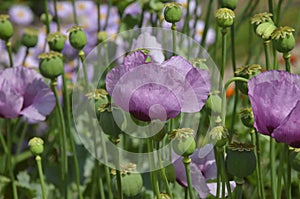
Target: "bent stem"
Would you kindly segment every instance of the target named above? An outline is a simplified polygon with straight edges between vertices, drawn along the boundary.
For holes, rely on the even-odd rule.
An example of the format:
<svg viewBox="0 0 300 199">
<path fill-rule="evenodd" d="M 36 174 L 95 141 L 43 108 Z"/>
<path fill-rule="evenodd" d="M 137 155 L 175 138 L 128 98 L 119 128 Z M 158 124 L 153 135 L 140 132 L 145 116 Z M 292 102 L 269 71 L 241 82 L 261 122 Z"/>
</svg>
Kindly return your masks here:
<svg viewBox="0 0 300 199">
<path fill-rule="evenodd" d="M 189 197 L 190 199 L 194 199 L 194 195 L 193 190 L 191 178 L 190 169 L 191 158 L 188 156 L 183 158 L 183 163 L 185 167 L 187 181 L 188 187 Z"/>
<path fill-rule="evenodd" d="M 61 132 L 60 131 L 61 137 L 60 135 L 61 142 L 60 140 L 61 146 L 61 152 L 62 164 L 61 168 L 62 176 L 62 191 L 65 196 L 65 198 L 68 198 L 67 183 L 67 176 L 68 164 L 66 152 L 67 148 L 67 147 L 66 128 L 64 119 L 63 112 L 62 108 L 60 104 L 58 92 L 56 86 L 57 86 L 57 82 L 55 78 L 54 80 L 51 81 L 51 88 L 54 93 L 56 100 L 56 102 L 57 112 L 60 124 Z"/>
<path fill-rule="evenodd" d="M 10 67 L 13 67 L 14 64 L 13 63 L 12 53 L 11 42 L 10 41 L 6 41 L 6 43 L 5 43 L 9 57 L 10 65 Z"/>
<path fill-rule="evenodd" d="M 42 193 L 43 199 L 47 199 L 47 197 L 45 189 L 44 177 L 42 169 L 42 165 L 41 158 L 38 154 L 35 159 L 38 167 L 38 171 L 40 179 Z"/>
</svg>

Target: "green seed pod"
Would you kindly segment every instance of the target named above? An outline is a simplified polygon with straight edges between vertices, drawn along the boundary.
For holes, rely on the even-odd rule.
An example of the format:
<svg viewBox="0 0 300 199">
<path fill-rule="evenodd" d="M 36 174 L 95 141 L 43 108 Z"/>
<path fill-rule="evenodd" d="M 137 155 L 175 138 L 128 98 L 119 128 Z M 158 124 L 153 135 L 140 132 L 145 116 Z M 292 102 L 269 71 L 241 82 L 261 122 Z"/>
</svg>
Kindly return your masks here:
<svg viewBox="0 0 300 199">
<path fill-rule="evenodd" d="M 63 50 L 66 39 L 66 36 L 63 34 L 59 32 L 55 32 L 48 34 L 47 39 L 48 45 L 49 43 L 50 50 L 60 52 Z"/>
<path fill-rule="evenodd" d="M 289 159 L 290 163 L 292 168 L 297 171 L 300 172 L 300 153 L 298 152 L 294 152 L 296 151 L 292 152 L 291 153 Z"/>
<path fill-rule="evenodd" d="M 219 93 L 213 92 L 209 95 L 209 96 L 206 102 L 206 105 L 213 113 L 220 114 L 222 110 L 221 106 L 222 102 L 222 100 L 218 94 Z"/>
<path fill-rule="evenodd" d="M 30 139 L 28 144 L 30 148 L 30 151 L 35 155 L 39 155 L 43 153 L 44 149 L 44 142 L 41 138 L 35 137 L 31 139 Z"/>
<path fill-rule="evenodd" d="M 196 147 L 196 143 L 193 136 L 193 130 L 189 128 L 183 128 L 181 129 L 173 130 L 169 136 L 171 139 L 175 139 L 172 142 L 173 149 L 176 154 L 186 157 L 190 155 L 195 151 Z"/>
<path fill-rule="evenodd" d="M 7 15 L 0 15 L 0 39 L 6 41 L 7 41 L 12 37 L 14 30 L 12 25 L 10 21 L 9 20 L 9 16 Z"/>
<path fill-rule="evenodd" d="M 294 29 L 290 27 L 286 26 L 282 27 L 280 27 L 274 30 L 272 34 L 272 38 L 274 42 L 274 45 L 277 50 L 278 51 L 282 53 L 287 53 L 294 49 L 295 45 L 295 39 L 293 35 Z"/>
<path fill-rule="evenodd" d="M 249 65 L 243 66 L 239 68 L 235 71 L 236 76 L 238 77 L 242 77 L 248 79 L 250 79 L 261 72 L 261 66 L 257 64 L 251 64 L 253 65 Z M 248 95 L 248 86 L 246 82 L 237 81 L 236 84 L 238 88 L 243 94 Z"/>
<path fill-rule="evenodd" d="M 141 174 L 137 173 L 129 173 L 125 174 L 122 174 L 121 177 L 122 192 L 125 197 L 133 197 L 137 195 L 142 192 L 143 184 L 143 180 Z M 117 182 L 116 178 L 113 178 L 112 182 L 113 184 L 113 188 L 115 191 L 116 194 L 118 191 L 117 186 Z"/>
<path fill-rule="evenodd" d="M 257 26 L 261 24 L 261 23 L 268 22 L 273 22 L 272 19 L 273 14 L 271 13 L 264 12 L 264 13 L 255 14 L 251 19 L 251 24 L 255 25 L 254 26 L 254 29 L 256 33 L 256 30 Z"/>
<path fill-rule="evenodd" d="M 256 30 L 256 34 L 262 38 L 262 39 L 266 40 L 270 40 L 271 38 L 271 36 L 273 32 L 276 28 L 276 27 L 272 21 L 268 21 L 270 22 L 264 22 L 257 26 Z"/>
<path fill-rule="evenodd" d="M 218 125 L 220 126 L 217 126 L 213 128 L 212 129 L 209 133 L 210 139 L 214 142 L 216 142 L 215 146 L 221 147 L 225 145 L 227 143 L 228 139 L 228 131 L 224 126 Z"/>
<path fill-rule="evenodd" d="M 221 0 L 221 7 L 228 8 L 232 10 L 236 10 L 235 9 L 237 6 L 238 0 Z"/>
<path fill-rule="evenodd" d="M 108 39 L 108 35 L 107 32 L 103 31 L 99 32 L 98 32 L 97 36 L 99 44 L 100 43 L 101 43 L 107 40 Z"/>
<path fill-rule="evenodd" d="M 43 13 L 40 17 L 41 22 L 45 25 L 47 24 L 47 20 L 46 13 Z M 48 19 L 49 23 L 52 21 L 53 17 L 52 15 L 48 13 Z"/>
<path fill-rule="evenodd" d="M 181 4 L 172 2 L 173 3 L 168 3 L 165 5 L 164 14 L 164 19 L 168 22 L 173 24 L 179 22 L 181 20 L 182 16 L 182 11 Z"/>
<path fill-rule="evenodd" d="M 172 163 L 170 164 L 169 165 L 165 167 L 165 173 L 167 178 L 169 182 L 174 183 L 176 180 L 176 171 L 174 166 Z"/>
<path fill-rule="evenodd" d="M 69 40 L 72 47 L 78 50 L 82 50 L 85 46 L 87 42 L 87 38 L 85 32 L 84 32 L 82 27 L 78 26 L 73 26 L 72 28 L 68 29 L 69 35 Z"/>
<path fill-rule="evenodd" d="M 233 24 L 235 16 L 235 13 L 231 10 L 227 8 L 221 8 L 217 10 L 216 9 L 215 16 L 216 20 L 218 25 L 223 28 L 225 28 L 229 27 Z"/>
<path fill-rule="evenodd" d="M 64 64 L 62 59 L 62 55 L 61 53 L 50 51 L 52 52 L 40 54 L 39 57 L 40 60 L 39 65 L 39 69 L 42 75 L 47 78 L 51 79 L 55 79 L 56 78 L 64 73 Z"/>
<path fill-rule="evenodd" d="M 241 110 L 240 113 L 240 117 L 242 122 L 246 127 L 253 128 L 254 122 L 254 118 L 252 110 L 252 108 L 245 108 Z"/>
<path fill-rule="evenodd" d="M 118 138 L 119 136 L 122 132 L 121 127 L 120 129 L 119 125 L 123 124 L 124 118 L 122 111 L 118 108 L 116 107 L 112 107 L 110 103 L 103 104 L 99 103 L 96 103 L 96 105 L 99 104 L 97 110 L 97 115 L 98 121 L 104 133 L 112 137 L 113 138 Z"/>
<path fill-rule="evenodd" d="M 37 45 L 38 39 L 38 30 L 31 28 L 26 28 L 23 33 L 21 43 L 28 48 L 35 47 Z"/>
<path fill-rule="evenodd" d="M 227 157 L 226 155 L 225 165 L 228 173 L 234 176 L 242 178 L 246 177 L 252 173 L 253 173 L 256 168 L 256 158 L 253 149 L 254 149 L 254 145 L 250 144 L 238 143 L 234 142 L 228 146 Z"/>
</svg>

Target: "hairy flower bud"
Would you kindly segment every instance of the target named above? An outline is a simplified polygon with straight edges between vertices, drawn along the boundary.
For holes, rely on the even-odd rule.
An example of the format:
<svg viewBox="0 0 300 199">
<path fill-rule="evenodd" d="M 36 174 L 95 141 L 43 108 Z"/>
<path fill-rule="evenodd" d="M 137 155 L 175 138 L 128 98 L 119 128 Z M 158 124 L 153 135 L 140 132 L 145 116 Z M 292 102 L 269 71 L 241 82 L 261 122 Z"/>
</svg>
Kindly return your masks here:
<svg viewBox="0 0 300 199">
<path fill-rule="evenodd" d="M 10 21 L 9 20 L 9 16 L 7 15 L 0 15 L 0 39 L 3 40 L 7 41 L 8 39 L 12 37 L 14 30 L 12 25 Z"/>
</svg>

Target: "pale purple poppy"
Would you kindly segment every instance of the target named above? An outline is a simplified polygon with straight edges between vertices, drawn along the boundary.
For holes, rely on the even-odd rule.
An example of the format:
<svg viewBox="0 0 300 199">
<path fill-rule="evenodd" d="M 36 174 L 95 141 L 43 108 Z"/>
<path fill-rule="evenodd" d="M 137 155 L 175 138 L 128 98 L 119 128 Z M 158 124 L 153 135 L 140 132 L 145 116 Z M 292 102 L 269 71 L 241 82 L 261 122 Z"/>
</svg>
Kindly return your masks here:
<svg viewBox="0 0 300 199">
<path fill-rule="evenodd" d="M 161 63 L 151 61 L 151 55 L 147 55 L 140 51 L 136 51 L 125 57 L 123 64 L 113 69 L 107 74 L 106 81 L 106 87 L 108 92 L 112 97 L 115 104 L 131 114 L 138 119 L 144 121 L 150 121 L 156 119 L 163 121 L 174 118 L 181 112 L 186 112 L 190 113 L 199 111 L 205 103 L 211 87 L 210 80 L 210 76 L 208 71 L 195 68 L 184 58 L 180 56 L 175 56 Z"/>
<path fill-rule="evenodd" d="M 283 71 L 267 71 L 256 76 L 249 80 L 248 85 L 249 90 L 248 92 L 255 120 L 254 126 L 258 132 L 273 137 L 279 142 L 283 142 L 294 147 L 300 147 L 300 119 L 299 121 L 300 113 L 300 76 Z"/>
<path fill-rule="evenodd" d="M 13 5 L 9 10 L 8 12 L 10 17 L 11 21 L 19 25 L 28 25 L 32 23 L 34 18 L 32 10 L 27 6 L 23 5 Z"/>
<path fill-rule="evenodd" d="M 192 161 L 190 164 L 191 179 L 193 188 L 197 191 L 200 198 L 206 198 L 209 194 L 216 195 L 216 191 L 217 185 L 216 183 L 207 183 L 208 180 L 213 180 L 217 178 L 217 170 L 216 163 L 214 155 L 213 144 L 208 144 L 203 147 L 199 149 L 196 149 L 194 153 L 190 157 Z M 173 164 L 176 170 L 176 178 L 178 183 L 187 188 L 187 182 L 185 168 L 183 162 L 182 163 L 183 157 L 179 156 L 174 153 L 172 157 L 174 161 Z M 231 181 L 230 183 L 232 192 L 235 187 L 235 182 Z"/>
<path fill-rule="evenodd" d="M 9 118 L 16 118 L 23 115 L 29 119 L 43 121 L 47 115 L 51 113 L 55 105 L 55 100 L 54 95 L 48 86 L 44 82 L 42 76 L 34 70 L 23 67 L 15 67 L 6 69 L 0 72 L 0 117 Z"/>
</svg>

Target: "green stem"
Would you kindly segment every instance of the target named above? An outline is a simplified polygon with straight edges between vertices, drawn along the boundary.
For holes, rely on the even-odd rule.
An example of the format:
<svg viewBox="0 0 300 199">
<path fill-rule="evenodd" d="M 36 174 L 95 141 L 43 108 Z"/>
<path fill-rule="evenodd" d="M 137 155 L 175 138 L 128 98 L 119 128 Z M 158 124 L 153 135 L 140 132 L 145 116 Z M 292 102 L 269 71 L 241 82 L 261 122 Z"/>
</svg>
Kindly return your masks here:
<svg viewBox="0 0 300 199">
<path fill-rule="evenodd" d="M 286 189 L 286 195 L 287 193 L 286 198 L 288 199 L 292 199 L 291 190 L 291 165 L 289 159 L 290 152 L 289 147 L 286 143 L 285 148 L 286 155 L 287 161 L 286 159 L 287 169 L 287 174 Z"/>
<path fill-rule="evenodd" d="M 122 184 L 121 179 L 122 181 L 121 177 L 120 160 L 117 144 L 120 142 L 120 138 L 113 138 L 112 140 L 116 147 L 115 150 L 115 156 L 116 160 L 115 164 L 116 170 L 116 177 L 118 193 L 118 199 L 123 199 Z"/>
<path fill-rule="evenodd" d="M 154 195 L 157 199 L 161 199 L 160 194 L 158 183 L 157 176 L 155 172 L 154 170 L 153 172 L 154 167 L 154 163 L 153 148 L 153 143 L 151 138 L 148 138 L 147 141 L 147 148 L 149 155 L 150 171 L 151 182 L 153 187 L 152 186 L 154 194 Z"/>
<path fill-rule="evenodd" d="M 54 9 L 56 21 L 57 26 L 57 30 L 59 33 L 60 29 L 60 22 L 57 9 L 57 0 L 55 0 L 53 1 L 54 5 Z"/>
<path fill-rule="evenodd" d="M 256 136 L 254 132 L 255 132 L 253 128 L 251 132 L 250 131 L 251 137 L 251 138 L 253 145 L 257 145 L 256 140 Z M 262 197 L 261 188 L 260 183 L 257 189 L 258 191 L 257 190 L 258 198 L 261 199 Z M 260 181 L 260 178 L 259 169 L 254 170 L 256 171 L 256 180 L 259 184 Z M 259 147 L 256 146 L 255 151 L 255 156 L 258 157 L 258 151 Z M 256 167 L 258 168 L 258 160 L 256 163 Z"/>
<path fill-rule="evenodd" d="M 176 32 L 177 28 L 175 23 L 172 23 L 171 30 L 172 28 L 172 33 L 173 47 L 173 56 L 177 55 L 176 54 Z"/>
<path fill-rule="evenodd" d="M 187 34 L 188 36 L 189 34 L 189 29 L 191 28 L 189 28 L 190 12 L 190 0 L 187 0 L 186 14 L 183 27 L 183 33 Z"/>
<path fill-rule="evenodd" d="M 80 50 L 78 54 L 82 63 L 83 70 L 84 76 L 84 82 L 86 88 L 88 85 L 88 78 L 87 71 L 86 67 L 85 54 L 83 50 Z"/>
<path fill-rule="evenodd" d="M 268 0 L 269 12 L 273 14 L 273 0 Z"/>
<path fill-rule="evenodd" d="M 201 46 L 205 48 L 206 44 L 206 41 L 205 43 L 206 39 L 208 30 L 210 25 L 211 15 L 213 8 L 212 10 L 213 1 L 215 0 L 210 0 L 208 4 L 208 6 L 205 20 L 205 24 L 202 37 L 201 42 Z M 198 55 L 200 54 L 201 50 L 199 50 L 199 54 Z"/>
<path fill-rule="evenodd" d="M 236 181 L 236 187 L 235 189 L 236 193 L 236 197 L 234 198 L 238 199 L 242 199 L 242 195 L 243 189 L 244 179 L 242 178 L 238 178 Z"/>
<path fill-rule="evenodd" d="M 215 145 L 214 150 L 215 157 L 217 168 L 217 185 L 216 198 L 219 198 L 220 194 L 221 177 L 221 172 L 220 159 L 218 154 L 218 150 Z"/>
<path fill-rule="evenodd" d="M 275 143 L 272 137 L 268 138 L 270 139 L 270 162 L 271 178 L 271 187 L 273 198 L 277 198 L 276 185 L 276 180 L 275 182 L 276 178 L 275 157 Z"/>
<path fill-rule="evenodd" d="M 62 183 L 63 195 L 66 197 L 64 198 L 68 198 L 67 183 L 67 178 L 68 162 L 66 153 L 67 147 L 66 128 L 65 122 L 61 105 L 60 104 L 58 92 L 56 87 L 57 83 L 56 80 L 52 80 L 51 83 L 51 88 L 54 93 L 56 100 L 56 102 L 57 112 L 60 124 L 61 130 L 62 131 L 58 134 L 61 134 L 60 138 L 61 140 L 61 150 L 62 165 L 61 169 L 62 173 Z"/>
<path fill-rule="evenodd" d="M 7 51 L 9 56 L 10 66 L 11 67 L 13 67 L 14 64 L 13 63 L 12 50 L 11 46 L 11 42 L 10 41 L 6 41 L 5 45 L 6 44 Z"/>
<path fill-rule="evenodd" d="M 48 5 L 48 0 L 44 0 L 45 16 L 46 14 L 45 18 L 46 16 L 46 30 L 47 36 L 50 32 L 50 22 L 49 18 Z"/>
<path fill-rule="evenodd" d="M 225 166 L 224 155 L 224 147 L 222 147 L 218 149 L 219 157 L 220 164 L 222 172 L 221 171 L 222 175 L 222 198 L 225 198 L 225 186 L 226 184 L 228 194 L 228 198 L 232 198 L 232 196 L 230 184 L 228 179 L 226 170 Z"/>
<path fill-rule="evenodd" d="M 258 171 L 259 176 L 258 174 L 259 181 L 258 181 L 261 194 L 261 198 L 264 199 L 265 199 L 264 186 L 262 175 L 261 163 L 260 152 L 260 143 L 259 136 L 257 131 L 255 131 L 256 141 L 255 140 L 256 144 L 255 143 L 256 147 L 257 161 L 257 166 L 259 173 Z"/>
<path fill-rule="evenodd" d="M 35 159 L 38 167 L 38 171 L 40 179 L 42 193 L 43 199 L 47 199 L 47 197 L 45 189 L 44 177 L 42 169 L 42 165 L 41 158 L 38 154 Z"/>
<path fill-rule="evenodd" d="M 221 116 L 223 126 L 225 126 L 226 114 L 226 91 L 231 83 L 237 81 L 242 81 L 247 83 L 248 81 L 247 79 L 240 77 L 234 77 L 230 79 L 225 83 L 223 90 L 222 103 L 222 107 L 221 105 L 222 109 Z"/>
<path fill-rule="evenodd" d="M 107 30 L 106 29 L 108 25 L 108 20 L 110 16 L 110 13 L 112 4 L 112 0 L 108 0 L 108 4 L 107 13 L 104 26 L 103 30 Z"/>
<path fill-rule="evenodd" d="M 13 141 L 13 137 L 12 139 L 13 134 L 11 132 L 11 124 L 10 119 L 7 119 L 6 127 L 7 131 L 6 133 L 7 135 L 7 145 L 8 149 L 7 158 L 8 160 L 7 165 L 8 163 L 7 167 L 9 171 L 10 178 L 11 178 L 13 194 L 14 199 L 18 199 L 18 196 L 16 184 L 13 171 L 14 167 L 13 168 L 12 156 L 11 152 Z"/>
<path fill-rule="evenodd" d="M 277 186 L 277 198 L 281 198 L 282 186 L 282 179 L 284 168 L 284 161 L 285 163 L 284 157 L 284 153 L 280 153 L 279 167 L 278 170 Z M 280 149 L 282 149 L 282 145 L 279 145 Z"/>
<path fill-rule="evenodd" d="M 69 96 L 67 85 L 67 80 L 64 72 L 62 76 L 63 80 L 63 96 L 65 108 L 66 122 L 66 128 L 67 138 L 69 139 L 71 148 L 71 152 L 73 155 L 73 161 L 75 169 L 75 173 L 76 185 L 79 197 L 79 199 L 83 199 L 83 196 L 80 187 L 80 177 L 79 166 L 76 149 L 72 133 L 71 132 L 71 112 Z"/>
<path fill-rule="evenodd" d="M 191 158 L 187 156 L 188 157 L 184 157 L 183 159 L 183 163 L 185 167 L 187 182 L 188 186 L 189 196 L 190 199 L 194 199 L 194 194 L 192 184 L 191 177 L 190 168 Z"/>
<path fill-rule="evenodd" d="M 19 154 L 21 152 L 22 142 L 24 141 L 24 137 L 25 137 L 28 125 L 28 122 L 26 121 L 24 121 L 24 125 L 22 129 L 20 139 L 18 140 L 20 140 L 18 144 L 16 154 Z"/>
<path fill-rule="evenodd" d="M 27 46 L 26 50 L 25 55 L 22 62 L 22 66 L 25 66 L 26 59 L 29 53 L 29 49 Z"/>
<path fill-rule="evenodd" d="M 266 66 L 266 70 L 270 70 L 270 52 L 269 48 L 270 40 L 265 40 L 264 43 L 265 56 Z"/>
<path fill-rule="evenodd" d="M 77 26 L 78 25 L 78 21 L 76 11 L 75 0 L 71 0 L 73 11 L 73 16 L 74 22 Z"/>
<path fill-rule="evenodd" d="M 224 76 L 224 74 L 226 63 L 226 38 L 227 30 L 226 28 L 222 28 L 222 61 L 220 71 L 219 87 L 220 89 L 222 88 L 222 84 Z"/>
<path fill-rule="evenodd" d="M 14 156 L 12 161 L 13 163 L 13 167 L 17 164 L 31 157 L 32 157 L 32 155 L 31 151 L 27 150 L 28 151 L 25 151 L 21 153 Z"/>
<path fill-rule="evenodd" d="M 100 11 L 100 7 L 101 5 L 100 0 L 98 0 L 96 1 L 97 5 L 97 31 L 100 32 L 101 28 L 101 19 L 100 16 L 101 18 L 100 13 L 101 15 Z"/>
<path fill-rule="evenodd" d="M 99 183 L 100 197 L 101 199 L 104 198 L 105 198 L 105 196 L 103 182 L 102 178 L 99 178 Z"/>
<path fill-rule="evenodd" d="M 290 60 L 291 54 L 289 53 L 285 53 L 284 52 L 283 57 L 285 61 L 286 70 L 287 72 L 291 72 Z"/>
</svg>

